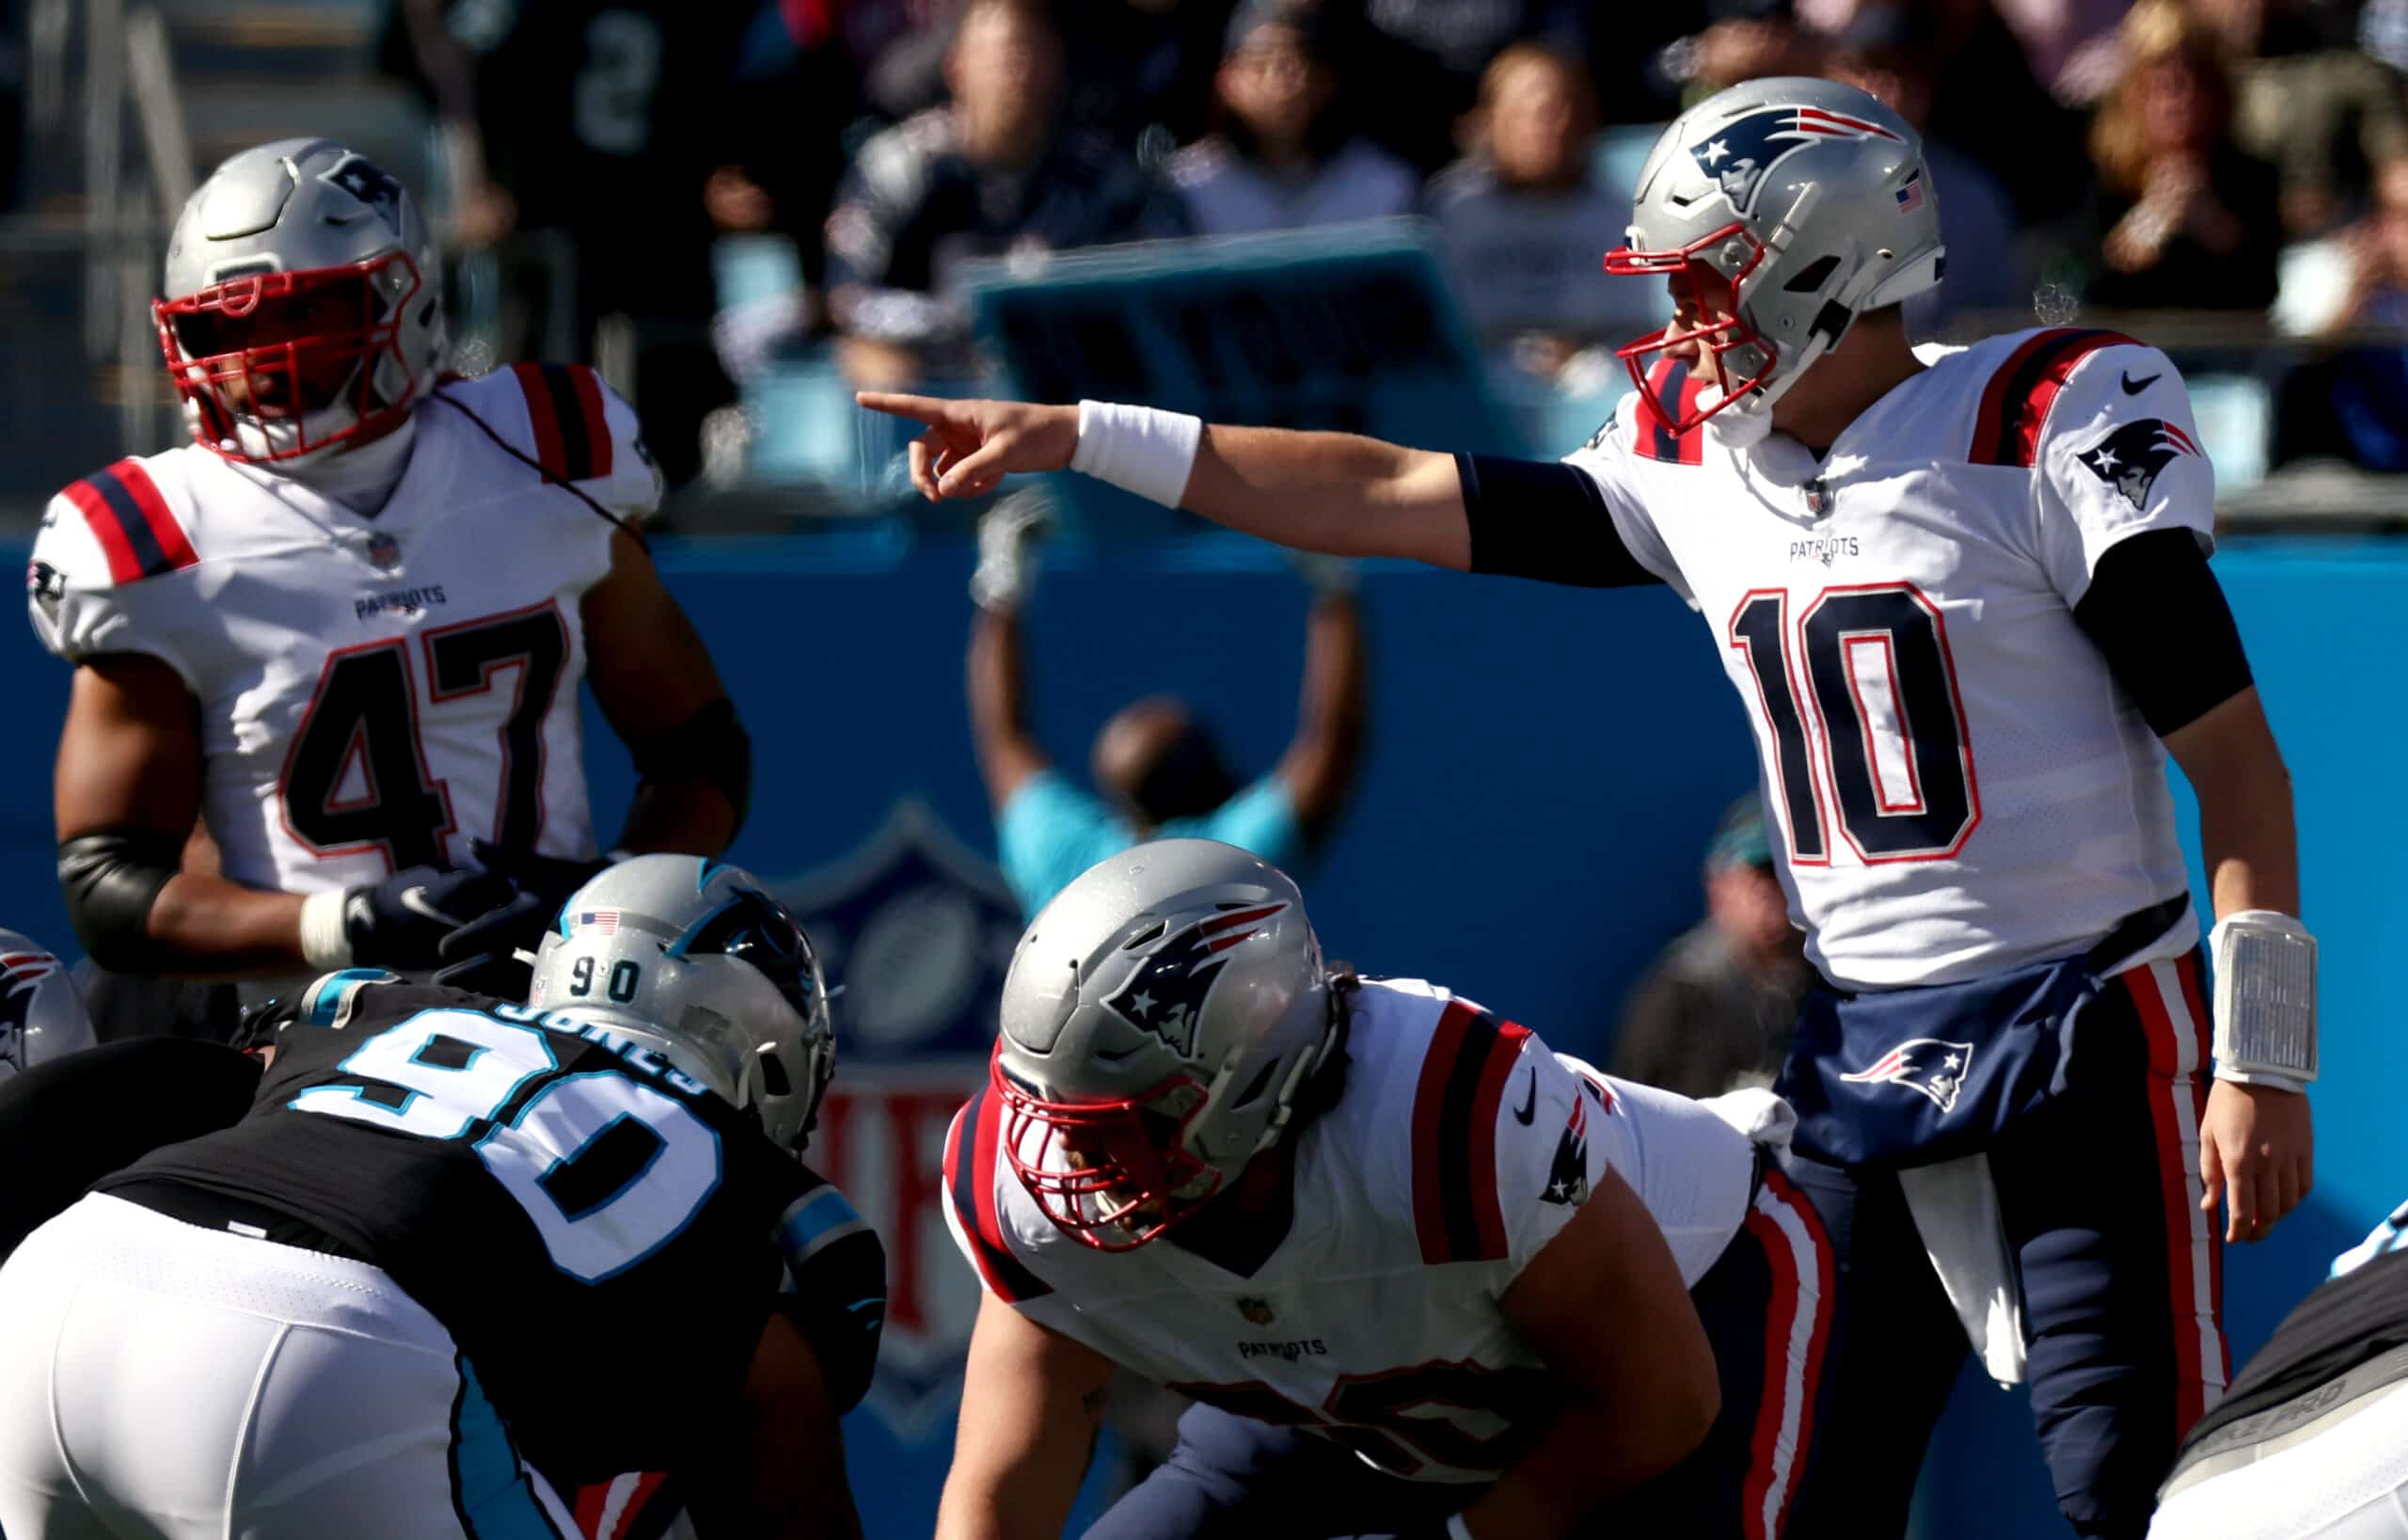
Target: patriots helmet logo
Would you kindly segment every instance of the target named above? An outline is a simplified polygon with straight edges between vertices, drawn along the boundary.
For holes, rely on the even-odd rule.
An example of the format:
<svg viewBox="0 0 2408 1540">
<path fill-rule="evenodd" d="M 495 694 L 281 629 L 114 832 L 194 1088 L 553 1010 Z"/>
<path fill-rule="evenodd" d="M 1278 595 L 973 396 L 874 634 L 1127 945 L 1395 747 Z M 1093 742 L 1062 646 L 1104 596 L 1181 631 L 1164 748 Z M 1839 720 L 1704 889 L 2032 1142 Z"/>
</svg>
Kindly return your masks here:
<svg viewBox="0 0 2408 1540">
<path fill-rule="evenodd" d="M 12 952 L 0 955 L 0 1063 L 19 1072 L 25 1068 L 24 1033 L 30 1009 L 40 981 L 61 966 L 54 955 L 41 952 Z"/>
<path fill-rule="evenodd" d="M 345 192 L 375 212 L 396 237 L 402 234 L 401 210 L 404 192 L 401 183 L 363 156 L 353 153 L 321 175 L 320 180 Z"/>
<path fill-rule="evenodd" d="M 1211 991 L 1227 963 L 1223 954 L 1258 932 L 1261 922 L 1289 907 L 1284 902 L 1231 907 L 1171 932 L 1145 956 L 1120 988 L 1103 1002 L 1129 1023 L 1155 1035 L 1184 1058 L 1194 1059 L 1197 1026 Z"/>
<path fill-rule="evenodd" d="M 1720 193 L 1735 214 L 1750 214 L 1765 179 L 1780 162 L 1810 145 L 1830 140 L 1900 139 L 1898 135 L 1876 123 L 1814 106 L 1770 106 L 1751 111 L 1716 127 L 1707 139 L 1687 148 L 1699 167 L 1717 181 Z"/>
<path fill-rule="evenodd" d="M 2129 500 L 2135 510 L 2145 510 L 2155 481 L 2164 468 L 2181 455 L 2202 453 L 2196 442 L 2181 426 L 2152 417 L 2122 424 L 2099 444 L 2078 455 L 2082 464 Z"/>
<path fill-rule="evenodd" d="M 1841 1074 L 1840 1079 L 1847 1083 L 1900 1085 L 1927 1098 L 1944 1113 L 1954 1110 L 1973 1054 L 1972 1044 L 1928 1039 L 1909 1039 L 1898 1044 L 1865 1070 Z"/>
<path fill-rule="evenodd" d="M 1546 1186 L 1540 1196 L 1541 1200 L 1576 1208 L 1588 1196 L 1586 1148 L 1588 1101 L 1576 1095 L 1571 1116 L 1554 1151 Z M 1602 1088 L 1591 1086 L 1592 1093 L 1603 1097 Z"/>
</svg>

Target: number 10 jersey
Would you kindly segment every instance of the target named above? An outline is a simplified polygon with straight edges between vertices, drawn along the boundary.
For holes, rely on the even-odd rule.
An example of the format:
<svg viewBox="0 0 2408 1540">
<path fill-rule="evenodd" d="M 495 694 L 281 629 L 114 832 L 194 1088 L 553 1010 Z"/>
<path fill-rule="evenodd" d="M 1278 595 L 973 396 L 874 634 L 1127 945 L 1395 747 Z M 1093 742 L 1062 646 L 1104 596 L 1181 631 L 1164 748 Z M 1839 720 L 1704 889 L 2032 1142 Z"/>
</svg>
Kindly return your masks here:
<svg viewBox="0 0 2408 1540">
<path fill-rule="evenodd" d="M 2214 485 L 2179 375 L 2162 353 L 2110 332 L 2058 328 L 2002 336 L 1953 353 L 1890 390 L 1846 427 L 1819 461 L 1784 435 L 1735 449 L 1708 430 L 1671 435 L 1634 393 L 1570 465 L 1586 473 L 1630 555 L 1700 610 L 1752 725 L 1782 881 L 1817 967 L 1838 986 L 1875 989 L 1966 981 L 2086 951 L 2130 916 L 2180 897 L 2188 886 L 2160 743 L 2073 615 L 2101 555 L 2127 537 L 2165 529 L 2210 540 Z M 2133 957 L 2161 961 L 2195 945 L 2197 921 L 2188 914 Z M 1671 363 L 1651 382 L 1660 394 L 1695 394 Z"/>
<path fill-rule="evenodd" d="M 614 529 L 586 500 L 622 519 L 650 512 L 660 489 L 630 409 L 585 368 L 529 364 L 444 385 L 416 408 L 408 465 L 383 509 L 367 518 L 290 476 L 228 462 L 197 444 L 116 464 L 68 487 L 48 507 L 26 578 L 32 624 L 46 647 L 71 662 L 112 652 L 150 655 L 174 668 L 199 706 L 206 818 L 229 878 L 257 887 L 307 893 L 367 882 L 413 865 L 459 865 L 472 835 L 557 857 L 590 857 L 594 846 L 583 779 L 578 691 L 588 659 L 578 605 L 610 570 Z"/>
</svg>

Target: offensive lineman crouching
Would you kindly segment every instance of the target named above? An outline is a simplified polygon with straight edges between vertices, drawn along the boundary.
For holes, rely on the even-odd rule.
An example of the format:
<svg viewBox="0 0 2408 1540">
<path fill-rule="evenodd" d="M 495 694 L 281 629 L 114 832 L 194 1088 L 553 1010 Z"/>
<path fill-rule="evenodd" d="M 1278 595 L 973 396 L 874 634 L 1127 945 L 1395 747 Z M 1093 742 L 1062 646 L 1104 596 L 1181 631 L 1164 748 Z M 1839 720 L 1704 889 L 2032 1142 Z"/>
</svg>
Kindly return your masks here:
<svg viewBox="0 0 2408 1540">
<path fill-rule="evenodd" d="M 274 1061 L 242 1122 L 147 1154 L 25 1239 L 0 1273 L 0 1524 L 12 1540 L 100 1540 L 135 1523 L 173 1540 L 576 1532 L 556 1490 L 633 1470 L 674 1472 L 704 1533 L 857 1536 L 835 1419 L 867 1386 L 883 1309 L 883 1251 L 842 1195 L 797 1161 L 834 1064 L 825 989 L 807 939 L 742 870 L 666 855 L 632 858 L 587 884 L 540 954 L 526 1006 L 361 970 L 329 975 L 282 1007 Z"/>
<path fill-rule="evenodd" d="M 1007 976 L 990 1085 L 958 1115 L 946 1143 L 946 1221 L 987 1288 L 972 1342 L 957 1451 L 939 1517 L 943 1540 L 1056 1535 L 1086 1463 L 1105 1386 L 1117 1363 L 1195 1399 L 1172 1457 L 1088 1532 L 1089 1540 L 1400 1533 L 1526 1539 L 1606 1532 L 1761 1540 L 1779 1535 L 1810 1441 L 1832 1265 L 1811 1210 L 1733 1119 L 1779 1136 L 1786 1108 L 1765 1093 L 1721 1108 L 1614 1080 L 1548 1052 L 1533 1034 L 1432 984 L 1332 974 L 1288 878 L 1233 846 L 1176 838 L 1143 845 L 1089 869 L 1033 920 Z"/>
</svg>

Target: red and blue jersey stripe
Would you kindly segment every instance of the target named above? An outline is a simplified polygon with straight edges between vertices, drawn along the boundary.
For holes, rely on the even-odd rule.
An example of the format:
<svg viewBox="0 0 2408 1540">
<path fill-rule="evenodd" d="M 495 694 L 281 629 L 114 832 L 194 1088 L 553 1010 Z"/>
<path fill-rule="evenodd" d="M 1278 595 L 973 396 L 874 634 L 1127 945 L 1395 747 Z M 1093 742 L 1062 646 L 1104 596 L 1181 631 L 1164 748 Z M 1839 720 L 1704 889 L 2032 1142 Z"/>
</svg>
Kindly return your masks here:
<svg viewBox="0 0 2408 1540">
<path fill-rule="evenodd" d="M 613 451 L 599 379 L 587 366 L 527 362 L 511 366 L 528 406 L 537 462 L 547 474 L 566 483 L 607 477 L 612 469 Z"/>
<path fill-rule="evenodd" d="M 1015 1256 L 1004 1232 L 997 1191 L 996 1164 L 1004 1117 L 1000 1108 L 989 1104 L 989 1092 L 982 1088 L 965 1103 L 948 1131 L 944 1155 L 947 1194 L 962 1234 L 968 1238 L 974 1262 L 990 1290 L 1007 1303 L 1020 1303 L 1048 1294 L 1052 1290 Z"/>
<path fill-rule="evenodd" d="M 107 559 L 111 582 L 121 584 L 196 565 L 198 557 L 150 475 L 136 460 L 125 459 L 69 485 L 62 494 L 81 514 Z"/>
<path fill-rule="evenodd" d="M 1530 1033 L 1458 1000 L 1448 1005 L 1434 1030 L 1417 1090 L 1411 1128 L 1414 1209 L 1417 1235 L 1424 1263 L 1502 1260 L 1508 1255 L 1508 1238 L 1498 1199 L 1497 1169 L 1497 1119 L 1505 1086 Z"/>
</svg>

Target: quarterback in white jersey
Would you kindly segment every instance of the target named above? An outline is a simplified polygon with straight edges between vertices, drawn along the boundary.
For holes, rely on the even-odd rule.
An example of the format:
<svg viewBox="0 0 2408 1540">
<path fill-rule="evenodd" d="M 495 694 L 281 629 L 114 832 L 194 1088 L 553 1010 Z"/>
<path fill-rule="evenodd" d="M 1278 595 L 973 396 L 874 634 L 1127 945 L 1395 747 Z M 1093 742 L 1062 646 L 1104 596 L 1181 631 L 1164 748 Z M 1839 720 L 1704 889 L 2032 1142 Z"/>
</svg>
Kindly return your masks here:
<svg viewBox="0 0 2408 1540">
<path fill-rule="evenodd" d="M 2175 1441 L 2225 1383 L 2214 1203 L 2228 1239 L 2259 1239 L 2307 1190 L 2312 1138 L 2304 1086 L 2315 1076 L 2314 940 L 2300 923 L 2289 782 L 2226 602 L 2207 563 L 2213 485 L 2178 373 L 2162 353 L 2112 334 L 2066 328 L 2000 338 L 1927 364 L 1909 345 L 1899 305 L 1941 278 L 1935 187 L 1915 130 L 1870 95 L 1823 80 L 1767 78 L 1715 94 L 1666 129 L 1641 170 L 1627 246 L 1606 256 L 1608 272 L 1665 279 L 1675 319 L 1622 350 L 1640 387 L 1587 448 L 1558 464 L 1420 452 L 1350 436 L 1225 427 L 1136 406 L 862 398 L 928 425 L 911 452 L 915 483 L 931 498 L 977 494 L 1007 472 L 1072 468 L 1287 545 L 1591 586 L 1666 582 L 1695 603 L 1753 722 L 1793 914 L 1830 986 L 1808 998 L 1780 1086 L 1799 1115 L 1797 1169 L 1847 1255 L 1850 1283 L 1834 1341 L 1832 1438 L 1816 1452 L 1831 1509 L 1801 1496 L 1798 1523 L 1850 1534 L 1894 1532 L 1961 1353 L 1934 1346 L 1972 1337 L 1995 1376 L 2026 1379 L 2062 1508 L 2083 1535 L 2139 1535 Z M 2217 1010 L 2208 1011 L 2162 765 L 2170 754 L 2196 791 L 2216 925 Z"/>
<path fill-rule="evenodd" d="M 1529 1537 L 1601 1532 L 1775 1536 L 1804 1470 L 1832 1284 L 1815 1216 L 1750 1134 L 1779 1132 L 1781 1103 L 1762 1091 L 1725 1110 L 1608 1077 L 1548 1051 L 1531 1032 L 1432 984 L 1330 974 L 1291 881 L 1249 853 L 1208 840 L 1144 844 L 1083 874 L 1033 921 L 1007 979 L 991 1083 L 957 1116 L 946 1148 L 946 1220 L 988 1289 L 972 1346 L 958 1446 L 939 1524 L 943 1536 L 1057 1533 L 1090 1444 L 1092 1409 L 1078 1406 L 1120 1366 L 1194 1399 L 1177 1455 L 1087 1533 L 1120 1540 L 1259 1531 L 1301 1537 L 1446 1527 Z"/>
<path fill-rule="evenodd" d="M 183 209 L 169 247 L 160 336 L 196 441 L 98 470 L 59 493 L 46 514 L 28 573 L 30 618 L 43 644 L 77 668 L 56 772 L 61 875 L 79 938 L 102 965 L 125 972 L 280 978 L 350 963 L 431 967 L 448 931 L 482 916 L 473 952 L 531 943 L 565 894 L 597 866 L 583 774 L 578 687 L 588 683 L 646 779 L 618 849 L 717 853 L 740 822 L 749 756 L 706 651 L 660 583 L 632 523 L 655 508 L 661 486 L 630 408 L 584 367 L 522 364 L 470 380 L 444 374 L 436 254 L 413 200 L 366 158 L 328 141 L 289 140 L 247 151 L 221 166 Z M 182 859 L 197 819 L 215 847 L 217 872 Z"/>
</svg>

